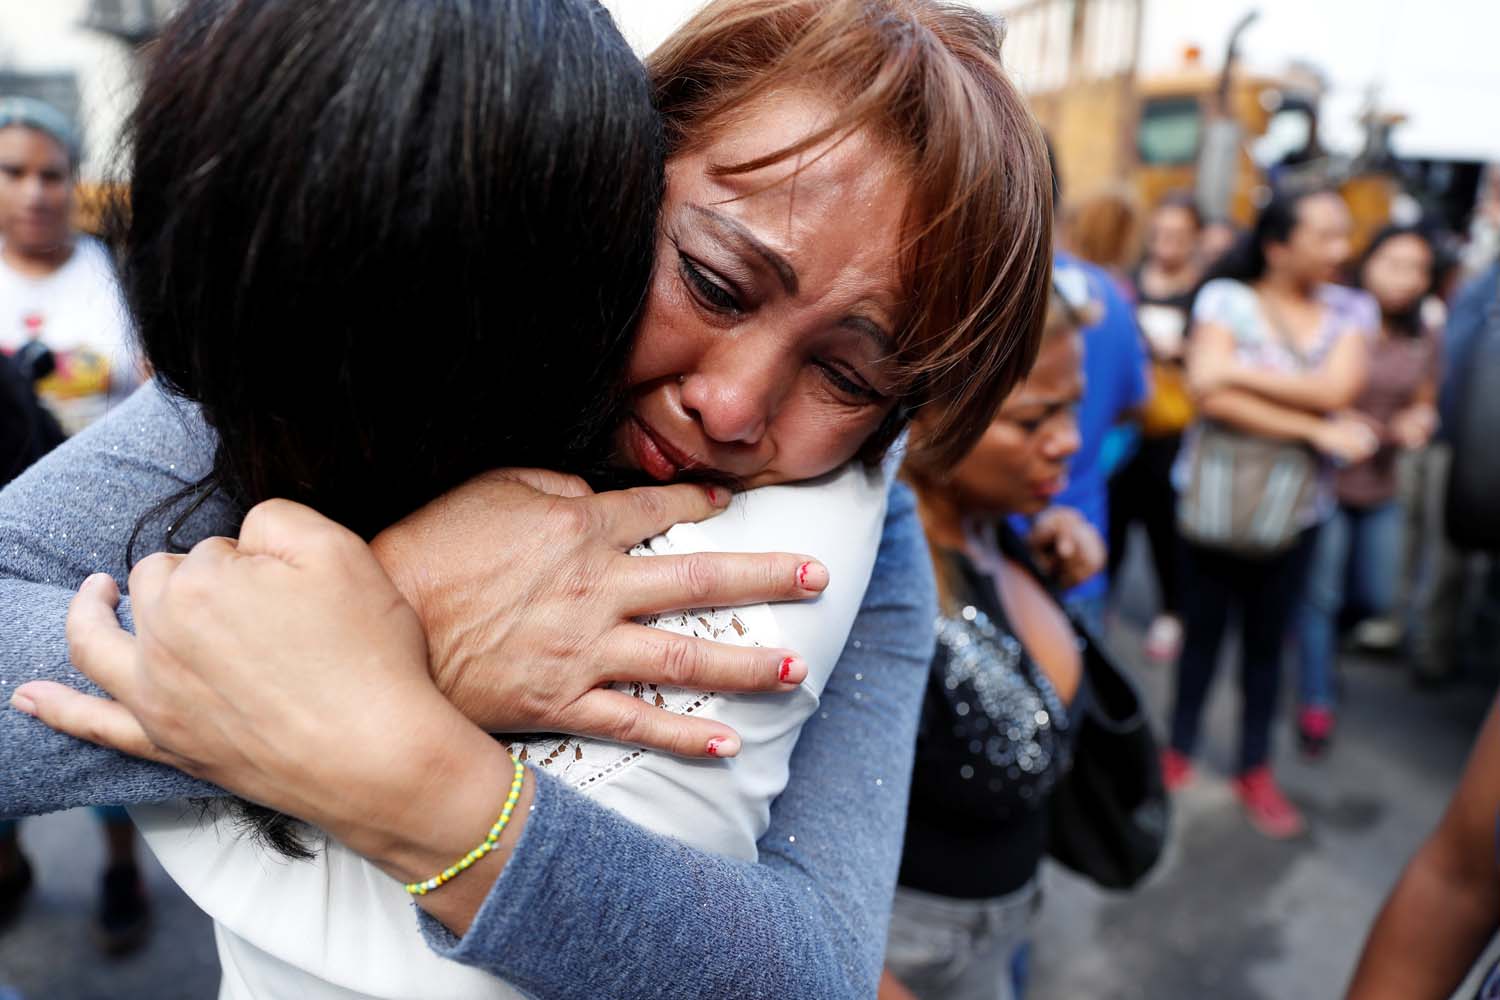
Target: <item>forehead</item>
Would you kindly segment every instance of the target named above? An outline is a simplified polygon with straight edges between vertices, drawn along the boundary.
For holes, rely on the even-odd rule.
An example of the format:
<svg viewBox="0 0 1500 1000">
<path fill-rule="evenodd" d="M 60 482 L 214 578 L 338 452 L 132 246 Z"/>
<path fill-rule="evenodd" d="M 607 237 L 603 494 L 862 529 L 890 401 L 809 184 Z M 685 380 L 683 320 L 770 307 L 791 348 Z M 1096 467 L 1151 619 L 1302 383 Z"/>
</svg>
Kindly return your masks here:
<svg viewBox="0 0 1500 1000">
<path fill-rule="evenodd" d="M 1329 193 L 1314 195 L 1304 199 L 1298 206 L 1297 227 L 1317 231 L 1347 227 L 1349 220 L 1349 212 L 1342 198 L 1336 194 Z"/>
<path fill-rule="evenodd" d="M 1015 389 L 1004 405 L 1005 410 L 1074 399 L 1081 395 L 1084 387 L 1082 335 L 1075 331 L 1054 333 L 1042 342 L 1035 364 L 1024 382 Z"/>
<path fill-rule="evenodd" d="M 833 119 L 836 109 L 819 97 L 803 94 L 774 94 L 755 102 L 728 120 L 713 125 L 708 142 L 668 160 L 668 206 L 685 201 L 706 205 L 740 221 L 793 265 L 804 288 L 826 290 L 835 285 L 851 291 L 854 284 L 892 308 L 900 294 L 899 249 L 911 184 L 896 154 L 867 129 L 820 143 L 801 153 L 753 171 L 731 174 L 715 173 L 715 169 L 774 155 L 808 136 Z"/>
<path fill-rule="evenodd" d="M 1177 227 L 1187 229 L 1196 228 L 1195 220 L 1187 208 L 1180 205 L 1172 204 L 1158 207 L 1155 212 L 1153 222 L 1158 227 Z"/>
<path fill-rule="evenodd" d="M 1399 260 L 1405 262 L 1424 261 L 1432 254 L 1428 244 L 1420 237 L 1410 233 L 1389 237 L 1375 252 L 1374 257 L 1379 258 Z"/>
<path fill-rule="evenodd" d="M 49 167 L 66 169 L 70 166 L 66 149 L 55 138 L 40 130 L 19 124 L 0 128 L 0 158 L 7 162 L 20 162 L 35 168 Z"/>
</svg>

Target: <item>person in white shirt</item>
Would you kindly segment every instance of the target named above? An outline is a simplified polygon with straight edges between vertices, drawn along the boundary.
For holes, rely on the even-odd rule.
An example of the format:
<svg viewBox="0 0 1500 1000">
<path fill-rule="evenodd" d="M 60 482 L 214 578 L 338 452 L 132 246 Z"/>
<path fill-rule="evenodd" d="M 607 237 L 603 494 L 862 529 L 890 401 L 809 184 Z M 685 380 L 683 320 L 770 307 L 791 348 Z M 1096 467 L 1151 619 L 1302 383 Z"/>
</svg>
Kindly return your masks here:
<svg viewBox="0 0 1500 1000">
<path fill-rule="evenodd" d="M 0 349 L 10 354 L 37 340 L 53 352 L 57 368 L 38 385 L 40 395 L 70 435 L 93 421 L 140 383 L 139 367 L 133 356 L 130 326 L 110 255 L 99 241 L 76 231 L 73 225 L 80 146 L 68 119 L 50 106 L 29 98 L 0 98 Z"/>
</svg>

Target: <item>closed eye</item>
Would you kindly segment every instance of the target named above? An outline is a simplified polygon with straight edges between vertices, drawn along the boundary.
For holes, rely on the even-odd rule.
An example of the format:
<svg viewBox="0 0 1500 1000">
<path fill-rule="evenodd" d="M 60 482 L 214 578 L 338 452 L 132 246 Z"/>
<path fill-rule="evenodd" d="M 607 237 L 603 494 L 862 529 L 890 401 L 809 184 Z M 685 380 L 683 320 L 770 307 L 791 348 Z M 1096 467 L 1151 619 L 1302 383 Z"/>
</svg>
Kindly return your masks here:
<svg viewBox="0 0 1500 1000">
<path fill-rule="evenodd" d="M 679 250 L 680 272 L 701 302 L 708 308 L 716 311 L 728 313 L 738 313 L 744 310 L 733 291 L 711 278 L 707 272 L 684 253 Z"/>
<path fill-rule="evenodd" d="M 853 398 L 859 402 L 871 404 L 885 402 L 885 395 L 856 379 L 836 365 L 830 362 L 819 360 L 814 363 L 826 381 L 837 390 Z"/>
</svg>

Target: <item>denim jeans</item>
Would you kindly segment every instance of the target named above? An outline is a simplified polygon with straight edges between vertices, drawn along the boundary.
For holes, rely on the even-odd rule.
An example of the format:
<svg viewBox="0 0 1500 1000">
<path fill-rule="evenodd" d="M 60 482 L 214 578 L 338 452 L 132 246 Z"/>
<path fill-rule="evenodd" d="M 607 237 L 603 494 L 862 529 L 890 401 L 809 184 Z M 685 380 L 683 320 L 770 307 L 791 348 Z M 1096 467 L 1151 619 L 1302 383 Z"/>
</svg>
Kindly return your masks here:
<svg viewBox="0 0 1500 1000">
<path fill-rule="evenodd" d="M 1271 729 L 1279 694 L 1282 648 L 1304 586 L 1315 539 L 1315 529 L 1307 529 L 1291 549 L 1266 559 L 1250 559 L 1184 542 L 1184 642 L 1178 665 L 1171 728 L 1171 747 L 1189 757 L 1196 748 L 1201 717 L 1218 664 L 1220 650 L 1233 611 L 1240 612 L 1240 681 L 1242 700 L 1239 766 L 1242 773 L 1263 765 L 1269 757 Z"/>
<path fill-rule="evenodd" d="M 1040 906 L 1040 890 L 1035 880 L 1017 891 L 995 899 L 953 899 L 898 886 L 894 900 L 886 958 L 889 971 L 920 1000 L 1018 1000 L 1023 995 L 1027 948 L 1034 918 Z"/>
<path fill-rule="evenodd" d="M 1396 501 L 1369 508 L 1338 507 L 1319 532 L 1304 597 L 1298 613 L 1296 629 L 1300 658 L 1300 699 L 1303 707 L 1331 707 L 1334 700 L 1333 668 L 1339 637 L 1340 616 L 1353 609 L 1361 618 L 1387 614 L 1395 604 L 1401 571 L 1405 528 L 1403 509 Z"/>
</svg>

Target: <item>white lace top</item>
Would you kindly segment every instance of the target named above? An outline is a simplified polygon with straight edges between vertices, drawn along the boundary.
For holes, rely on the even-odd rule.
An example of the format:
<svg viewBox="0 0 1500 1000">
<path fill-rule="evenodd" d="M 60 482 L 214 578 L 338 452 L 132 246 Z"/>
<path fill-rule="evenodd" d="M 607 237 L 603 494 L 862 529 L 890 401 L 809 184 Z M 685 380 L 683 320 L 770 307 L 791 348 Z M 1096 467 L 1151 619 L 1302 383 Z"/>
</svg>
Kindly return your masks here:
<svg viewBox="0 0 1500 1000">
<path fill-rule="evenodd" d="M 726 609 L 705 609 L 652 617 L 647 625 L 739 645 L 783 646 L 797 651 L 808 663 L 809 676 L 795 691 L 774 695 L 731 695 L 638 684 L 619 688 L 671 711 L 706 715 L 732 725 L 743 738 L 742 752 L 729 760 L 689 760 L 600 740 L 560 737 L 523 741 L 512 748 L 530 765 L 547 771 L 648 829 L 719 854 L 753 861 L 774 800 L 786 785 L 791 751 L 843 649 L 873 567 L 883 524 L 887 478 L 854 463 L 817 481 L 758 489 L 739 495 L 724 513 L 706 523 L 679 525 L 634 550 L 640 555 L 710 551 L 789 551 L 813 554 L 829 567 L 831 584 L 816 601 Z M 172 877 L 214 920 L 223 974 L 220 999 L 287 997 L 344 1000 L 355 998 L 512 998 L 521 994 L 483 972 L 440 958 L 426 947 L 404 888 L 357 855 L 330 841 L 312 862 L 287 861 L 238 836 L 233 818 L 209 822 L 184 802 L 131 809 L 147 843 Z"/>
</svg>

